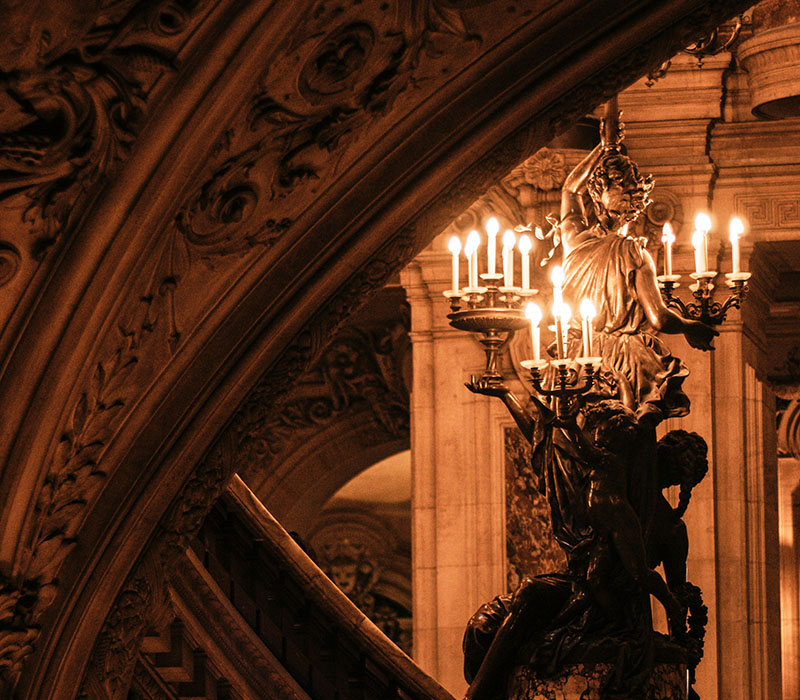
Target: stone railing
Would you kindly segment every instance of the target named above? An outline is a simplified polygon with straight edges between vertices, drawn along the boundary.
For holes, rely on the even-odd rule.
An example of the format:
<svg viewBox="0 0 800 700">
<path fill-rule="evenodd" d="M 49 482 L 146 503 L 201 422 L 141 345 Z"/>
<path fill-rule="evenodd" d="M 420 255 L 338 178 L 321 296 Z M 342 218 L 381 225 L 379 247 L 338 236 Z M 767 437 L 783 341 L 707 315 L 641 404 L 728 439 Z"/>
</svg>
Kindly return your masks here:
<svg viewBox="0 0 800 700">
<path fill-rule="evenodd" d="M 168 631 L 146 641 L 142 662 L 137 669 L 137 677 L 158 676 L 182 697 L 190 690 L 188 676 L 176 667 L 201 665 L 206 684 L 193 683 L 191 696 L 202 696 L 200 685 L 213 691 L 204 695 L 215 700 L 242 693 L 262 693 L 270 689 L 282 697 L 349 700 L 453 700 L 452 696 L 425 673 L 389 639 L 330 581 L 237 476 L 209 515 L 192 547 L 172 574 L 170 595 L 177 618 Z M 144 681 L 133 684 L 144 690 Z"/>
</svg>

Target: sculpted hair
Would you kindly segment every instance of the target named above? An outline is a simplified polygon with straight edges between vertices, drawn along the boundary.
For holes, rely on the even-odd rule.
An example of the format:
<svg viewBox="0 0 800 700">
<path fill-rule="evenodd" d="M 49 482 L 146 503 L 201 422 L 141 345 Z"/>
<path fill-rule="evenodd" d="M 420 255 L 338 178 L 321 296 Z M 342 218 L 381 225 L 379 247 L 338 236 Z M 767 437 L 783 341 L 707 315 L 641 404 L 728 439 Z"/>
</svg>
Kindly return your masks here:
<svg viewBox="0 0 800 700">
<path fill-rule="evenodd" d="M 619 185 L 623 190 L 631 194 L 631 205 L 639 215 L 651 202 L 649 195 L 654 185 L 652 175 L 642 176 L 635 162 L 625 155 L 615 151 L 611 151 L 605 154 L 589 177 L 586 187 L 596 207 L 603 207 L 600 203 L 601 193 L 612 185 Z"/>
</svg>

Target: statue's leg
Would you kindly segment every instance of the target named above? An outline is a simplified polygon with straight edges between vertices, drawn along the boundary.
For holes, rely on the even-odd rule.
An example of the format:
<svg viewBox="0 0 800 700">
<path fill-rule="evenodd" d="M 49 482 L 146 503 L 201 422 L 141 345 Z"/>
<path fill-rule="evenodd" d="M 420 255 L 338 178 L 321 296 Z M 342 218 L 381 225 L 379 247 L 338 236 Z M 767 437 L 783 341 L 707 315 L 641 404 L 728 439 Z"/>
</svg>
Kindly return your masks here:
<svg viewBox="0 0 800 700">
<path fill-rule="evenodd" d="M 571 588 L 563 582 L 556 583 L 543 579 L 525 579 L 513 596 L 510 611 L 495 635 L 481 664 L 465 696 L 465 700 L 489 700 L 497 695 L 499 689 L 505 686 L 507 675 L 519 646 L 531 636 L 542 632 L 555 617 L 569 597 Z"/>
</svg>

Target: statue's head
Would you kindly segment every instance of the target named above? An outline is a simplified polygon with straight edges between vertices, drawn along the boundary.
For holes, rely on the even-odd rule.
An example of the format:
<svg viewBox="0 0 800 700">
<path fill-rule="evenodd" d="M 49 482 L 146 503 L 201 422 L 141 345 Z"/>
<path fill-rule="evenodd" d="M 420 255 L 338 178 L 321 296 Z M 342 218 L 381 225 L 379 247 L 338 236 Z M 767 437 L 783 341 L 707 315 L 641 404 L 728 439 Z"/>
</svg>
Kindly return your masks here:
<svg viewBox="0 0 800 700">
<path fill-rule="evenodd" d="M 605 153 L 587 181 L 587 188 L 595 207 L 595 212 L 602 225 L 608 230 L 613 231 L 618 229 L 623 225 L 636 219 L 650 203 L 649 195 L 653 187 L 652 176 L 642 176 L 637 166 L 630 158 L 616 151 L 610 151 Z"/>
<path fill-rule="evenodd" d="M 658 467 L 660 487 L 665 488 L 671 486 L 679 485 L 683 488 L 690 489 L 700 482 L 708 471 L 707 445 L 704 439 L 696 433 L 678 429 L 669 432 L 658 441 Z"/>
<path fill-rule="evenodd" d="M 590 404 L 584 411 L 584 430 L 590 437 L 596 446 L 614 453 L 621 453 L 635 442 L 638 425 L 634 412 L 619 401 L 614 399 L 605 399 Z"/>
</svg>

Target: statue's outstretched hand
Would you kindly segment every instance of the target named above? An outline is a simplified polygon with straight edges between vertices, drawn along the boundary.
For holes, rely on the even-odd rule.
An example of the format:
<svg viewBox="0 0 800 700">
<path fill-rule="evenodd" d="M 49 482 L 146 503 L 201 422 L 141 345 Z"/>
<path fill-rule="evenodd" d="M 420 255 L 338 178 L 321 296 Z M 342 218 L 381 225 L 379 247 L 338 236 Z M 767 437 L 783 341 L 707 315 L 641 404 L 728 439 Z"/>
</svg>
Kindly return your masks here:
<svg viewBox="0 0 800 700">
<path fill-rule="evenodd" d="M 713 349 L 712 342 L 714 338 L 719 335 L 718 331 L 707 325 L 698 321 L 688 319 L 685 323 L 683 333 L 690 345 L 695 348 L 705 351 Z"/>
<path fill-rule="evenodd" d="M 501 398 L 505 397 L 510 391 L 507 386 L 500 381 L 487 379 L 483 377 L 479 378 L 473 375 L 469 382 L 465 383 L 466 388 L 474 393 Z"/>
</svg>

